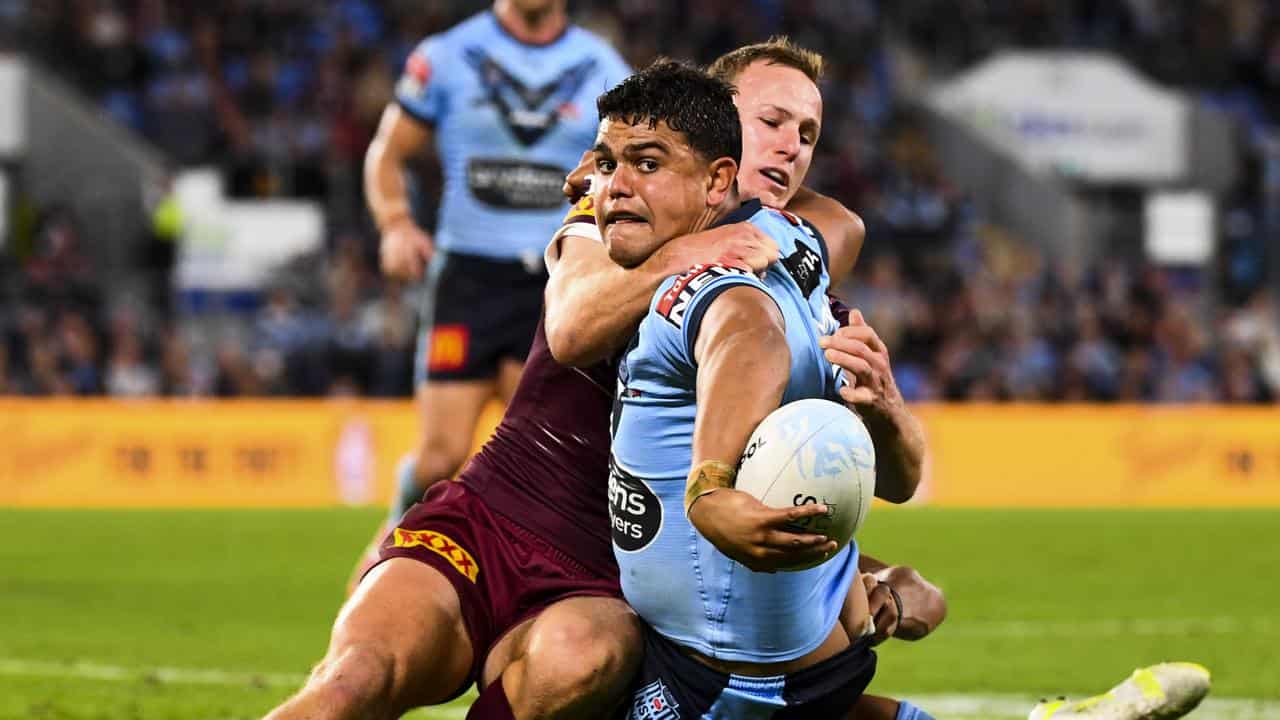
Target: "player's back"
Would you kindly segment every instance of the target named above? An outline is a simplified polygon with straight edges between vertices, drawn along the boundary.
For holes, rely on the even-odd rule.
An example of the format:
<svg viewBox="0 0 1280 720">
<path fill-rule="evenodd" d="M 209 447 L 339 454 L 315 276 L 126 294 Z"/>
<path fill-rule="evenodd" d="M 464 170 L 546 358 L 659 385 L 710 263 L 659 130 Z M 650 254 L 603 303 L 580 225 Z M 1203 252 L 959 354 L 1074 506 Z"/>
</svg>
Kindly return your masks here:
<svg viewBox="0 0 1280 720">
<path fill-rule="evenodd" d="M 445 250 L 505 259 L 540 257 L 547 238 L 558 228 L 564 204 L 560 189 L 565 174 L 577 163 L 583 149 L 591 146 L 596 128 L 594 97 L 631 73 L 614 49 L 591 33 L 572 24 L 554 41 L 536 46 L 514 38 L 489 10 L 421 43 L 412 53 L 395 94 L 404 111 L 433 127 L 445 181 L 435 240 Z"/>
<path fill-rule="evenodd" d="M 668 638 L 711 657 L 735 661 L 767 663 L 795 659 L 818 647 L 834 626 L 856 568 L 857 551 L 854 543 L 823 565 L 805 571 L 773 574 L 754 573 L 723 555 L 693 528 L 683 513 L 684 483 L 692 461 L 697 369 L 692 348 L 703 313 L 721 291 L 743 285 L 759 288 L 776 301 L 782 312 L 792 364 L 782 403 L 810 397 L 835 398 L 839 379 L 817 343 L 818 335 L 831 334 L 837 327 L 826 298 L 827 278 L 821 239 L 797 219 L 752 202 L 724 221 L 750 219 L 778 241 L 784 259 L 770 267 L 763 281 L 750 274 L 719 266 L 702 266 L 662 285 L 621 363 L 609 491 L 614 547 L 625 597 L 648 623 Z"/>
</svg>

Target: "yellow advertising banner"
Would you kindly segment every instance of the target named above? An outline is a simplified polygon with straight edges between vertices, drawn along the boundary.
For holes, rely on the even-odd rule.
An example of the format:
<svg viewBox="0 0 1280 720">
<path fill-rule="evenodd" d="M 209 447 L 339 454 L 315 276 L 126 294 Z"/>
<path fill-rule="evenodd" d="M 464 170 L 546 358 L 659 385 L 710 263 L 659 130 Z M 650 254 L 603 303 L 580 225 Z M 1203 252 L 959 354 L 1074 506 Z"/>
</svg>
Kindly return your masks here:
<svg viewBox="0 0 1280 720">
<path fill-rule="evenodd" d="M 417 416 L 411 403 L 359 400 L 202 401 L 4 400 L 0 400 L 0 506 L 53 507 L 272 507 L 383 503 L 389 498 L 397 461 L 417 443 Z M 1258 408 L 961 405 L 916 407 L 926 426 L 929 448 L 925 482 L 915 502 L 937 506 L 1040 507 L 1280 506 L 1280 409 Z M 498 422 L 500 407 L 488 407 L 475 438 L 477 446 Z"/>
<path fill-rule="evenodd" d="M 1280 408 L 1133 406 L 1084 406 L 959 405 L 922 407 L 916 410 L 925 423 L 930 453 L 921 502 L 943 506 L 1003 507 L 1229 507 L 1280 506 Z"/>
<path fill-rule="evenodd" d="M 319 506 L 384 502 L 389 498 L 397 461 L 417 443 L 417 418 L 412 403 L 365 401 L 218 401 L 0 400 L 0 506 L 68 507 L 253 506 Z M 486 437 L 496 423 L 501 408 L 487 410 L 478 437 Z"/>
</svg>

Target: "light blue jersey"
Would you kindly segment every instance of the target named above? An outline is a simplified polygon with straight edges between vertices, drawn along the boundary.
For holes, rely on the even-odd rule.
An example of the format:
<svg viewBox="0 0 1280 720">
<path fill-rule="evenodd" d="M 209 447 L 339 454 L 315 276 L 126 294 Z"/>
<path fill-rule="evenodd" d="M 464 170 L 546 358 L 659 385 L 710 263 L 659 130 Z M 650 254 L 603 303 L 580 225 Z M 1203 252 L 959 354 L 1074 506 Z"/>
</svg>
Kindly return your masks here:
<svg viewBox="0 0 1280 720">
<path fill-rule="evenodd" d="M 564 178 L 594 141 L 597 127 L 596 97 L 632 73 L 613 47 L 587 31 L 572 25 L 556 40 L 546 45 L 528 45 L 513 38 L 490 12 L 482 12 L 440 35 L 427 38 L 411 54 L 396 89 L 397 101 L 406 112 L 433 127 L 445 183 L 434 240 L 442 249 L 500 259 L 537 259 L 561 223 L 565 202 L 560 190 Z"/>
<path fill-rule="evenodd" d="M 783 259 L 770 267 L 763 281 L 751 274 L 717 265 L 701 266 L 662 284 L 620 365 L 609 494 L 614 547 L 626 599 L 655 630 L 675 642 L 714 658 L 763 663 L 795 659 L 818 647 L 834 628 L 857 567 L 857 548 L 853 542 L 827 563 L 800 572 L 754 573 L 721 553 L 690 524 L 683 512 L 684 485 L 691 466 L 696 404 L 696 365 L 692 352 L 702 317 L 717 296 L 730 287 L 751 286 L 765 292 L 781 308 L 792 365 L 782 404 L 806 398 L 838 399 L 837 390 L 843 379 L 824 357 L 817 339 L 838 329 L 827 299 L 826 251 L 820 236 L 802 221 L 752 201 L 724 221 L 750 220 L 779 244 Z"/>
</svg>

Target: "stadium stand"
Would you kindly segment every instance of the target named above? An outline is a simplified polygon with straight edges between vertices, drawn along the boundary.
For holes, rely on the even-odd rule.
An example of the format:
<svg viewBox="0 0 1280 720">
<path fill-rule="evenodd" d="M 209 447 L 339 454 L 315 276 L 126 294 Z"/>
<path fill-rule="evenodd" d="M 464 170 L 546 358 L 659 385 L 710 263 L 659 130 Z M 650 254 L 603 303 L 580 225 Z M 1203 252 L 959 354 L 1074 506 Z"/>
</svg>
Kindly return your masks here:
<svg viewBox="0 0 1280 720">
<path fill-rule="evenodd" d="M 610 37 L 637 68 L 659 54 L 706 60 L 739 44 L 782 32 L 827 55 L 825 124 L 809 184 L 857 209 L 868 224 L 868 241 L 854 278 L 841 292 L 867 313 L 890 347 L 907 399 L 1273 403 L 1280 394 L 1280 323 L 1274 300 L 1275 237 L 1280 237 L 1280 152 L 1275 151 L 1280 115 L 1280 9 L 1262 0 L 1175 3 L 1025 0 L 979 3 L 822 0 L 807 2 L 617 3 L 583 0 L 573 10 L 584 23 Z M 230 324 L 236 330 L 193 337 L 167 288 L 173 260 L 174 219 L 159 200 L 131 271 L 149 280 L 151 303 L 114 296 L 85 250 L 94 238 L 70 209 L 12 198 L 0 265 L 4 306 L 0 313 L 0 395 L 408 395 L 414 318 L 411 292 L 377 274 L 375 233 L 366 215 L 359 182 L 362 157 L 400 65 L 415 41 L 483 7 L 483 3 L 353 0 L 193 3 L 159 0 L 17 0 L 0 12 L 0 47 L 24 51 L 64 76 L 111 117 L 154 143 L 176 167 L 210 164 L 220 167 L 233 197 L 309 197 L 323 204 L 326 221 L 325 251 L 290 268 Z M 1147 75 L 1229 115 L 1240 136 L 1242 180 L 1219 200 L 1218 242 L 1211 267 L 1196 271 L 1154 266 L 1132 251 L 1083 266 L 1065 264 L 978 212 L 965 190 L 947 179 L 917 108 L 903 101 L 892 65 L 906 53 L 945 75 L 1007 47 L 1101 49 L 1120 54 Z M 426 175 L 419 187 L 425 216 L 438 189 Z"/>
</svg>

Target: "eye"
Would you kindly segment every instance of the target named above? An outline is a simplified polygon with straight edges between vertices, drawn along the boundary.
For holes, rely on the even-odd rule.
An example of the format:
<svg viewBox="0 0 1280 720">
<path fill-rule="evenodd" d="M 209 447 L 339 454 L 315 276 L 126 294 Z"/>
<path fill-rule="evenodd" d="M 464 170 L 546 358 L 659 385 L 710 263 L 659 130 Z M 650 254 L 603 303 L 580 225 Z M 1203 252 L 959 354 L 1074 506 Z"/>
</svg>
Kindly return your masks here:
<svg viewBox="0 0 1280 720">
<path fill-rule="evenodd" d="M 800 140 L 801 144 L 806 145 L 813 145 L 815 141 L 814 136 L 808 133 L 802 133 L 800 136 Z"/>
<path fill-rule="evenodd" d="M 658 163 L 656 160 L 649 158 L 642 158 L 637 163 L 637 167 L 643 172 L 647 173 L 656 171 L 658 168 Z"/>
<path fill-rule="evenodd" d="M 760 119 L 763 123 L 772 128 L 776 128 L 780 126 L 780 121 L 770 118 L 761 117 Z"/>
<path fill-rule="evenodd" d="M 598 158 L 595 163 L 595 167 L 598 172 L 606 174 L 611 173 L 615 168 L 616 163 L 612 160 L 602 158 Z"/>
</svg>

